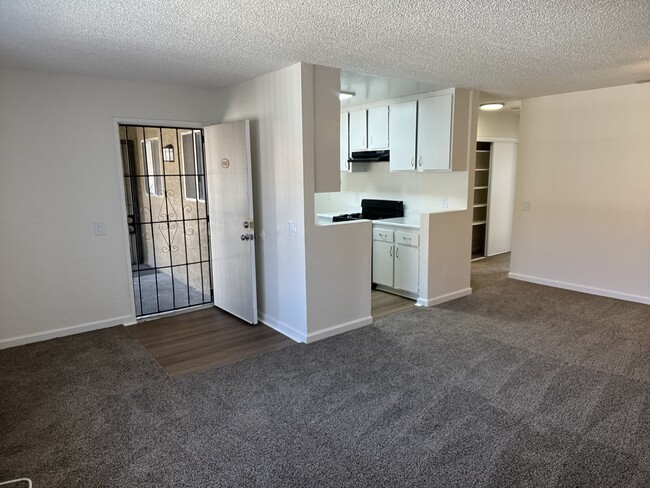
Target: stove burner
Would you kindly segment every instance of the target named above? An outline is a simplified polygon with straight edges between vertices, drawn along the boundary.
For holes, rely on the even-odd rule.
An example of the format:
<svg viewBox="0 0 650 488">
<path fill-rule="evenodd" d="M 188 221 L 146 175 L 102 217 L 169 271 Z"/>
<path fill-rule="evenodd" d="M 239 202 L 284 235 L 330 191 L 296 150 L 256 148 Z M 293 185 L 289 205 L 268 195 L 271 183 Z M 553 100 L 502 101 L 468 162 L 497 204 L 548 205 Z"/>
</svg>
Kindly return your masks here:
<svg viewBox="0 0 650 488">
<path fill-rule="evenodd" d="M 332 222 L 342 222 L 363 219 L 373 220 L 397 217 L 404 217 L 403 201 L 363 199 L 361 203 L 362 212 L 358 213 L 341 214 L 332 218 Z"/>
</svg>

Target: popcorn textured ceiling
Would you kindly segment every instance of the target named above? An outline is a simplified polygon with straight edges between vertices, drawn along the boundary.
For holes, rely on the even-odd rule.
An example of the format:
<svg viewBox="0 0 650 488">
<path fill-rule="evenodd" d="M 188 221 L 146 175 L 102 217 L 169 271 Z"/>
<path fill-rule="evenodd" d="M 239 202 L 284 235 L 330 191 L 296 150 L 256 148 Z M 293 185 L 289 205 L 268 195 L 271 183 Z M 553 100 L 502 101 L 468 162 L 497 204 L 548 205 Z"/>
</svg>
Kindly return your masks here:
<svg viewBox="0 0 650 488">
<path fill-rule="evenodd" d="M 0 67 L 46 71 L 204 87 L 224 87 L 301 61 L 337 67 L 347 71 L 407 79 L 441 88 L 455 86 L 473 88 L 507 97 L 519 98 L 625 84 L 650 78 L 650 2 L 646 0 L 300 0 L 111 0 L 0 0 Z"/>
</svg>

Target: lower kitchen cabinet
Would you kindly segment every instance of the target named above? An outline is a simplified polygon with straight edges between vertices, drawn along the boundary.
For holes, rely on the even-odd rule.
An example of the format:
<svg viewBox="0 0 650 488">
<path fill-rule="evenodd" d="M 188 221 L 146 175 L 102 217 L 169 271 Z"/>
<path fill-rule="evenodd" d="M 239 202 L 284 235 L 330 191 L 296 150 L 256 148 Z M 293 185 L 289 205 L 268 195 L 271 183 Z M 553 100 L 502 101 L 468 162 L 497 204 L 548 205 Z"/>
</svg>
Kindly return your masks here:
<svg viewBox="0 0 650 488">
<path fill-rule="evenodd" d="M 406 245 L 395 244 L 394 277 L 394 287 L 403 290 L 413 293 L 417 293 L 419 289 L 419 248 Z"/>
<path fill-rule="evenodd" d="M 394 244 L 391 242 L 374 241 L 372 251 L 372 260 L 373 264 L 372 269 L 373 282 L 380 285 L 383 285 L 392 287 L 394 279 Z"/>
<path fill-rule="evenodd" d="M 398 230 L 383 226 L 373 226 L 373 259 L 372 270 L 373 282 L 383 290 L 416 299 L 419 288 L 419 234 L 414 230 Z"/>
</svg>

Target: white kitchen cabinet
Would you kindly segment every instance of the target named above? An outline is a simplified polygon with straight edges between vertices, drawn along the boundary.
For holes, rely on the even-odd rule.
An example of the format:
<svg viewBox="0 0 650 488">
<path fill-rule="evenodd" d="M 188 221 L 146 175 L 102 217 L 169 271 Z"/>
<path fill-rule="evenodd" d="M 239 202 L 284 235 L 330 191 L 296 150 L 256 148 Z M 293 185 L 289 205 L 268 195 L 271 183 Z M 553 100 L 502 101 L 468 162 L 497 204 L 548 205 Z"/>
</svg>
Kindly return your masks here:
<svg viewBox="0 0 650 488">
<path fill-rule="evenodd" d="M 416 131 L 417 101 L 410 101 L 391 105 L 390 108 L 389 129 L 390 139 L 390 171 L 415 170 L 416 146 Z"/>
<path fill-rule="evenodd" d="M 450 171 L 452 114 L 453 104 L 453 99 L 451 94 L 422 98 L 418 102 L 417 154 L 417 171 Z"/>
<path fill-rule="evenodd" d="M 394 279 L 394 244 L 391 242 L 373 241 L 372 262 L 372 272 L 373 282 L 377 284 L 392 287 Z"/>
<path fill-rule="evenodd" d="M 413 246 L 396 244 L 394 252 L 395 259 L 394 262 L 394 287 L 398 289 L 407 291 L 413 293 L 417 293 L 419 288 L 419 248 Z"/>
<path fill-rule="evenodd" d="M 348 159 L 349 157 L 349 114 L 346 112 L 341 114 L 340 119 L 340 171 L 348 171 L 349 167 Z"/>
<path fill-rule="evenodd" d="M 387 225 L 377 224 L 373 226 L 373 242 L 372 281 L 382 290 L 416 299 L 419 289 L 419 233 L 411 228 L 407 231 L 394 229 Z"/>
<path fill-rule="evenodd" d="M 349 148 L 350 152 L 363 150 L 367 149 L 367 110 L 354 110 L 349 113 Z"/>
<path fill-rule="evenodd" d="M 388 106 L 381 106 L 368 109 L 367 119 L 368 143 L 368 149 L 372 150 L 385 149 L 389 148 L 389 110 Z"/>
</svg>

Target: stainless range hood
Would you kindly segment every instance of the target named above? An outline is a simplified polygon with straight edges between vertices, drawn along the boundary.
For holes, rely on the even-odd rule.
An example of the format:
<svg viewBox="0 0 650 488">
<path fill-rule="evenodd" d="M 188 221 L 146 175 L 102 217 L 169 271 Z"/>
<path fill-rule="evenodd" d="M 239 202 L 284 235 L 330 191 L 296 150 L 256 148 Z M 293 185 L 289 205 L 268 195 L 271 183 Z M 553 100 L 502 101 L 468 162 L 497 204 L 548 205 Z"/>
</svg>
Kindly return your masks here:
<svg viewBox="0 0 650 488">
<path fill-rule="evenodd" d="M 349 163 L 359 163 L 378 162 L 389 161 L 390 151 L 388 150 L 371 150 L 369 151 L 362 151 L 352 152 L 351 156 L 348 160 Z"/>
</svg>

